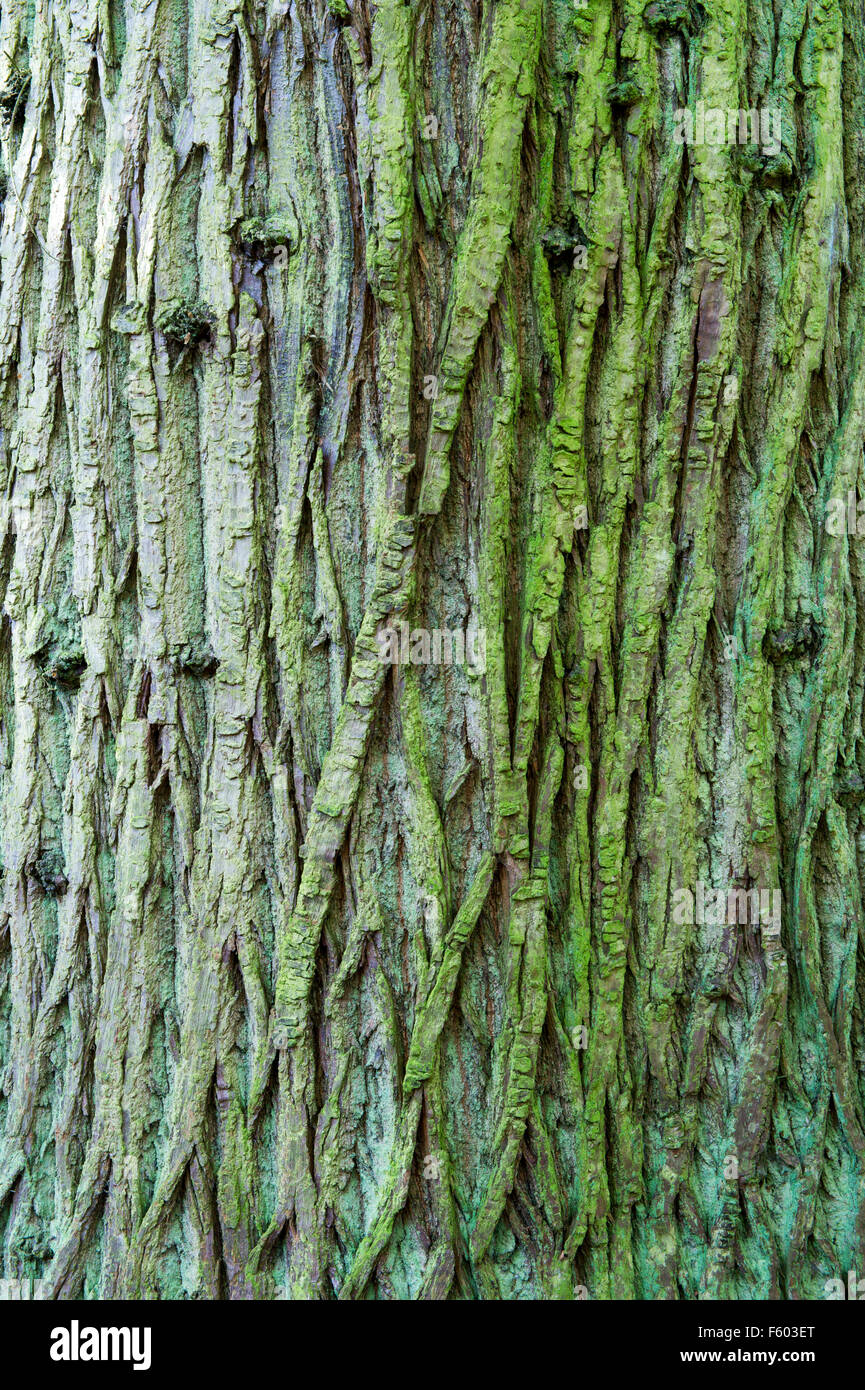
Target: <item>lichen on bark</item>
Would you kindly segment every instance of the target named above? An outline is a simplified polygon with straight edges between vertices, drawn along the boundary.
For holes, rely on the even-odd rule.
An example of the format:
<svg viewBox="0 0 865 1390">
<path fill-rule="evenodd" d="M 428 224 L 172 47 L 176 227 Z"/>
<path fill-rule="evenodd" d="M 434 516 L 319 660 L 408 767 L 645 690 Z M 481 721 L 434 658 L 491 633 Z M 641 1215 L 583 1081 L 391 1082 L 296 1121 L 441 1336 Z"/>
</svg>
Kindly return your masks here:
<svg viewBox="0 0 865 1390">
<path fill-rule="evenodd" d="M 865 1263 L 865 995 L 863 991 L 865 587 L 858 530 L 825 519 L 855 514 L 865 434 L 865 19 L 851 0 L 615 0 L 14 0 L 0 12 L 0 1275 L 45 1280 L 55 1298 L 812 1299 Z M 426 633 L 484 631 L 485 664 L 383 662 L 381 637 L 403 626 Z M 744 921 L 712 921 L 717 893 L 755 902 Z M 714 112 L 735 138 L 708 139 Z"/>
</svg>

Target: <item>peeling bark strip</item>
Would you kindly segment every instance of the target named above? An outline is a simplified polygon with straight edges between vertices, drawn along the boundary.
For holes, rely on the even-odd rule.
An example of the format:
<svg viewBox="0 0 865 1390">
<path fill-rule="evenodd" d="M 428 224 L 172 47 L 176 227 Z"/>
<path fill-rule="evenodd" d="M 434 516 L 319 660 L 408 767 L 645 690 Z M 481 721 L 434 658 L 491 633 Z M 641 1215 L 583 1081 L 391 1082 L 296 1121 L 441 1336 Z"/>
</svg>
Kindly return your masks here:
<svg viewBox="0 0 865 1390">
<path fill-rule="evenodd" d="M 857 517 L 865 426 L 865 23 L 853 0 L 802 3 L 567 0 L 98 0 L 13 0 L 0 15 L 0 1278 L 37 1280 L 55 1298 L 821 1298 L 865 1269 L 865 640 L 865 553 Z M 484 633 L 484 664 L 383 662 L 382 633 L 407 630 Z"/>
</svg>

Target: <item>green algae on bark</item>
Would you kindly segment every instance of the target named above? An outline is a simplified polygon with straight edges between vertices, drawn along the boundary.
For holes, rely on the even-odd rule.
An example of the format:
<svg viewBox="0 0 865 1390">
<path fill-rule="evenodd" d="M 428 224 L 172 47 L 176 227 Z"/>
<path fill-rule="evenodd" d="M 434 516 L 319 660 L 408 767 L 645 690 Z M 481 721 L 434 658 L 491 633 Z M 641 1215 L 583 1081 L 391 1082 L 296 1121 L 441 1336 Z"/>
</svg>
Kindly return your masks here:
<svg viewBox="0 0 865 1390">
<path fill-rule="evenodd" d="M 865 746 L 865 565 L 846 501 L 858 494 L 865 436 L 865 19 L 851 1 L 631 0 L 262 0 L 13 3 L 0 13 L 0 594 L 0 1274 L 46 1280 L 53 1296 L 197 1298 L 815 1298 L 865 1260 Z M 484 630 L 487 666 L 384 664 L 379 638 L 402 621 L 419 630 Z M 680 137 L 696 110 L 769 119 L 774 151 L 734 119 L 735 140 Z M 780 893 L 781 919 L 716 920 L 708 901 Z"/>
</svg>

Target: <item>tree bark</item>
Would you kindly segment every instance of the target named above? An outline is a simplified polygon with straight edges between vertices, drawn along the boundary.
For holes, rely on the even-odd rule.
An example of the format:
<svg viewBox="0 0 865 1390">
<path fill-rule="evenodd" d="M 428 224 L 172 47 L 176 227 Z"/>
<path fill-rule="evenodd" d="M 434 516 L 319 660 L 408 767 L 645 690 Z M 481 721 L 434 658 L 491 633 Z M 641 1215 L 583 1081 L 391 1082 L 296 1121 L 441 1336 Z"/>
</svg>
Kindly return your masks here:
<svg viewBox="0 0 865 1390">
<path fill-rule="evenodd" d="M 856 505 L 865 436 L 865 17 L 853 0 L 379 0 L 11 0 L 0 20 L 3 215 L 0 248 L 0 836 L 0 1274 L 45 1279 L 53 1297 L 489 1299 L 819 1298 L 865 1262 L 865 993 L 863 989 L 865 582 Z"/>
</svg>

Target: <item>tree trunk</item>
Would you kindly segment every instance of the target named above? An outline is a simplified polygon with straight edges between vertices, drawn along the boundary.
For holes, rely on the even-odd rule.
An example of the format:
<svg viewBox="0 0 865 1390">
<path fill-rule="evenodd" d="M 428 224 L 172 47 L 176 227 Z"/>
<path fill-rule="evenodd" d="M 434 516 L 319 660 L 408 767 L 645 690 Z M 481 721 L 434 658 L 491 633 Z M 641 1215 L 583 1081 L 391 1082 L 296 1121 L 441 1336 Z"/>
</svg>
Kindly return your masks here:
<svg viewBox="0 0 865 1390">
<path fill-rule="evenodd" d="M 624 0 L 79 0 L 11 0 L 0 25 L 0 102 L 4 187 L 0 280 L 1 542 L 0 1247 L 5 1278 L 43 1278 L 56 1298 L 822 1298 L 865 1260 L 865 993 L 863 989 L 865 588 L 855 504 L 865 433 L 865 18 L 854 0 Z"/>
</svg>

